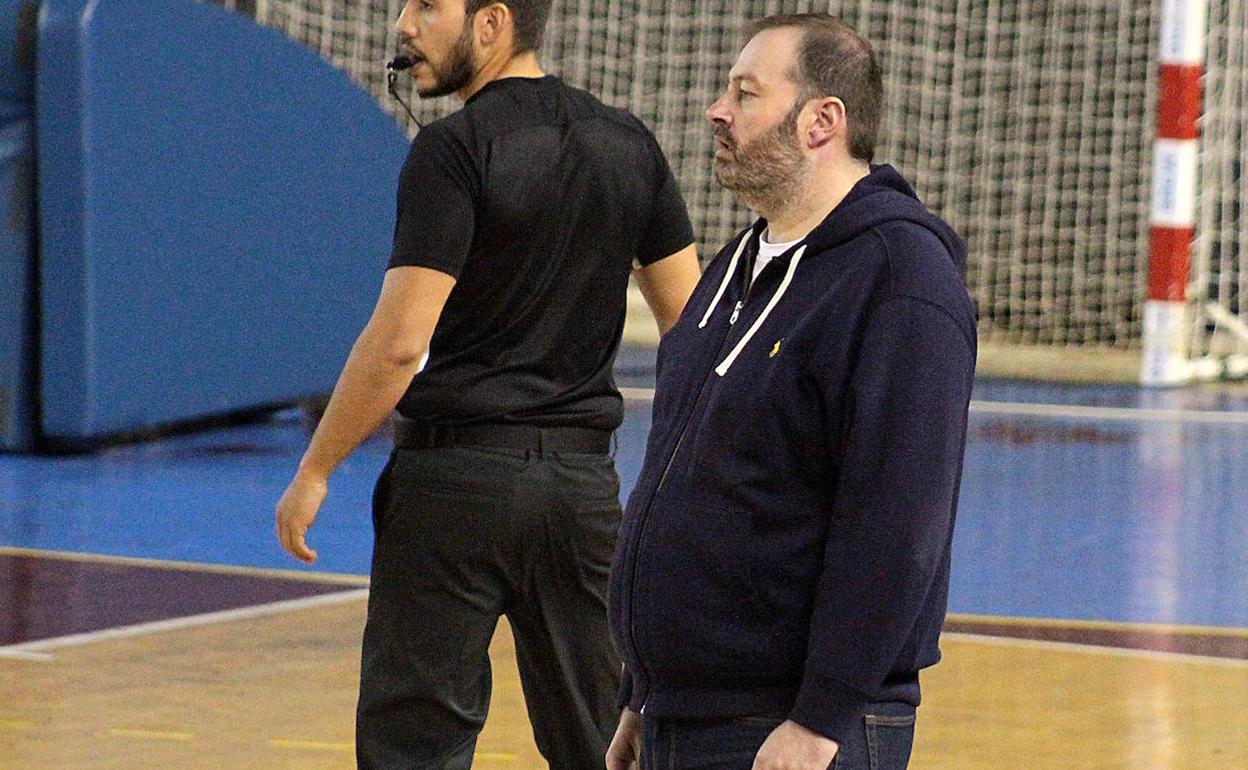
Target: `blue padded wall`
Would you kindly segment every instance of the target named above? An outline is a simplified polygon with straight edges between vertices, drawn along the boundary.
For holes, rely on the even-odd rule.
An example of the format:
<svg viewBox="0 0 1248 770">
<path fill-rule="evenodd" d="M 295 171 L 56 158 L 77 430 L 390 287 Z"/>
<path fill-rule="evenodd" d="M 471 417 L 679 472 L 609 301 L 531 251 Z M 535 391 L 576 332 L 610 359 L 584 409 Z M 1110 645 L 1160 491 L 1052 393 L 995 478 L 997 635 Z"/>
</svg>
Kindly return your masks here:
<svg viewBox="0 0 1248 770">
<path fill-rule="evenodd" d="M 33 215 L 34 202 L 33 85 L 33 62 L 26 57 L 31 49 L 19 50 L 18 31 L 22 0 L 0 0 L 0 449 L 22 449 L 31 444 L 35 431 L 36 384 L 34 370 L 36 347 L 33 310 L 35 302 L 34 290 Z"/>
<path fill-rule="evenodd" d="M 41 238 L 41 426 L 45 437 L 70 442 L 284 402 L 329 390 L 376 297 L 392 238 L 395 182 L 408 145 L 405 135 L 363 90 L 311 52 L 238 14 L 188 0 L 43 0 L 40 19 L 36 100 Z"/>
<path fill-rule="evenodd" d="M 33 196 L 33 161 L 32 122 L 28 119 L 0 117 L 0 449 L 20 449 L 31 445 L 35 430 L 35 405 L 37 393 L 34 371 L 36 350 L 34 320 L 33 252 L 31 243 Z"/>
</svg>

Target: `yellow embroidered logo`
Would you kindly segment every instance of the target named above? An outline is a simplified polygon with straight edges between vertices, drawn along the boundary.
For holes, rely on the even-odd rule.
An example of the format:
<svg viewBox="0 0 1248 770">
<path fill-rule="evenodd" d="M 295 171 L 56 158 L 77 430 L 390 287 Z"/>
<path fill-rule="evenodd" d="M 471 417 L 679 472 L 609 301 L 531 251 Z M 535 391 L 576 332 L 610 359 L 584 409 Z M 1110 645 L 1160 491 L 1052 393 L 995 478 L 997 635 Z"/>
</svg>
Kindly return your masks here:
<svg viewBox="0 0 1248 770">
<path fill-rule="evenodd" d="M 776 341 L 772 349 L 769 354 L 769 358 L 773 358 L 779 353 L 783 339 L 782 337 L 781 339 Z"/>
</svg>

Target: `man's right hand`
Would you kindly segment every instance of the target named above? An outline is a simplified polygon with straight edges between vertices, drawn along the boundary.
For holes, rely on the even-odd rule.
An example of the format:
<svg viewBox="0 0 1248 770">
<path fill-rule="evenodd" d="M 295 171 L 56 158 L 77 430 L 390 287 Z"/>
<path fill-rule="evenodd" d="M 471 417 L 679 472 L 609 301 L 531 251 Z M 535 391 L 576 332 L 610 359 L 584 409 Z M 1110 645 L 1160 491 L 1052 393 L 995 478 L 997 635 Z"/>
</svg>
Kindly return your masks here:
<svg viewBox="0 0 1248 770">
<path fill-rule="evenodd" d="M 606 770 L 639 770 L 641 750 L 641 716 L 636 712 L 626 708 L 621 713 L 619 724 L 606 754 Z"/>
</svg>

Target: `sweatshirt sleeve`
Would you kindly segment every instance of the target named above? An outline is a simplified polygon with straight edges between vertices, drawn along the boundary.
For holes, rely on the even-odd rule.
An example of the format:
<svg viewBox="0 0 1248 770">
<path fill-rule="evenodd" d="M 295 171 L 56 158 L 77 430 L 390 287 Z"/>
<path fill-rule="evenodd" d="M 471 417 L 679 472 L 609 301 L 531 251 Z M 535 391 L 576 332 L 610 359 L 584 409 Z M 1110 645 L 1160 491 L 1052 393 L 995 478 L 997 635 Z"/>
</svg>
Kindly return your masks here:
<svg viewBox="0 0 1248 770">
<path fill-rule="evenodd" d="M 958 483 L 960 476 L 975 358 L 974 332 L 937 305 L 918 297 L 894 296 L 876 307 L 869 318 L 839 420 L 829 422 L 829 429 L 841 432 L 843 449 L 809 635 L 803 682 L 789 718 L 809 729 L 841 741 L 894 666 L 925 606 L 950 544 Z"/>
<path fill-rule="evenodd" d="M 634 687 L 633 677 L 627 666 L 623 665 L 619 686 L 617 692 L 616 704 L 618 708 L 623 709 L 630 706 Z"/>
</svg>

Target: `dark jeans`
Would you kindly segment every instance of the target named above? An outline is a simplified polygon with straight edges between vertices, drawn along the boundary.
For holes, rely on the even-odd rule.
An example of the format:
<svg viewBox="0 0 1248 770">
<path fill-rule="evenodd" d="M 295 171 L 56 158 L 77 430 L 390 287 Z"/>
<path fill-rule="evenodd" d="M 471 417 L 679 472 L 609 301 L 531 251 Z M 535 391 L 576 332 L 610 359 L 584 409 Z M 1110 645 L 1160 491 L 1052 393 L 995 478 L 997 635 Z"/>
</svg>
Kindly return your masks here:
<svg viewBox="0 0 1248 770">
<path fill-rule="evenodd" d="M 718 720 L 676 720 L 643 718 L 642 755 L 641 770 L 750 770 L 759 749 L 773 730 L 783 721 L 784 717 L 753 716 Z M 855 731 L 841 742 L 839 750 L 828 770 L 904 770 L 908 765 L 914 733 L 916 707 L 902 703 L 877 703 L 869 705 Z"/>
<path fill-rule="evenodd" d="M 360 768 L 461 770 L 470 767 L 478 733 L 484 724 L 492 688 L 488 647 L 500 615 L 507 615 L 515 636 L 518 667 L 537 746 L 553 770 L 599 770 L 619 716 L 614 701 L 621 665 L 609 642 L 605 601 L 607 581 L 621 514 L 614 463 L 608 455 L 464 447 L 429 449 L 396 449 L 374 492 L 375 539 L 357 718 L 357 760 Z"/>
</svg>

